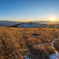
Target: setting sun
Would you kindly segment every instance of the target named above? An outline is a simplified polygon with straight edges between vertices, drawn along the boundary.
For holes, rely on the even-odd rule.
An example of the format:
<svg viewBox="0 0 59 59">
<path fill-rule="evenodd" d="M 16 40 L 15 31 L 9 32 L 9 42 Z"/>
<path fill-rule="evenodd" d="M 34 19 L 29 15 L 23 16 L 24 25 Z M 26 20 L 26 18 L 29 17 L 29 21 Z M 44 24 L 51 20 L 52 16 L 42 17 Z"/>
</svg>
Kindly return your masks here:
<svg viewBox="0 0 59 59">
<path fill-rule="evenodd" d="M 51 21 L 54 21 L 54 18 L 51 18 Z"/>
</svg>

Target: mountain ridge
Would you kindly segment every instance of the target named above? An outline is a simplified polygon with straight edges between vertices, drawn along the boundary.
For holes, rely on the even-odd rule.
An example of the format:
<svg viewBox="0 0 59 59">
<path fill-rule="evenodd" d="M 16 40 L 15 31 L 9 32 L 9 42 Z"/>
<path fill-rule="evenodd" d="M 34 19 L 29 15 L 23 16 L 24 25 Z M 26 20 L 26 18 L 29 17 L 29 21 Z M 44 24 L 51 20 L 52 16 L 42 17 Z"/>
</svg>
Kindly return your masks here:
<svg viewBox="0 0 59 59">
<path fill-rule="evenodd" d="M 54 21 L 56 22 L 50 21 L 36 21 L 26 22 L 22 22 L 10 21 L 6 21 L 8 20 L 4 21 L 0 20 L 0 26 L 13 26 L 17 24 L 24 23 L 32 23 L 30 22 L 41 24 L 59 24 L 59 21 Z"/>
</svg>

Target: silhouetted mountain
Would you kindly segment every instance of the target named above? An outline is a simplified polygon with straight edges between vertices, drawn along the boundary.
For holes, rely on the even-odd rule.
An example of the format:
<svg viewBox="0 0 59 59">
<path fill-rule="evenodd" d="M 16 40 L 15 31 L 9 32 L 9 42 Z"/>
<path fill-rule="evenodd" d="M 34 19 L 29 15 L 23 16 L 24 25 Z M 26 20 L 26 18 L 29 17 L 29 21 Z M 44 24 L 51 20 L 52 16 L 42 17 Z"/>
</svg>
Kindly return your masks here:
<svg viewBox="0 0 59 59">
<path fill-rule="evenodd" d="M 23 23 L 17 24 L 11 27 L 23 28 L 27 28 L 38 27 L 47 27 L 47 25 L 42 25 L 38 23 L 30 22 L 28 23 Z"/>
</svg>

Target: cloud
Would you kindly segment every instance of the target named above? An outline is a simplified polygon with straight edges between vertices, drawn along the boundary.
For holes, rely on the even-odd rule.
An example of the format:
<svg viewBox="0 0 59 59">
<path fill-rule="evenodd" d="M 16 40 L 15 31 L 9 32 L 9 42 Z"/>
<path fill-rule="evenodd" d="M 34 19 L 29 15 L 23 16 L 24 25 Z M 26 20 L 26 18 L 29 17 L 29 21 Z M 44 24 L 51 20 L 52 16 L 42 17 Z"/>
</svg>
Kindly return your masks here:
<svg viewBox="0 0 59 59">
<path fill-rule="evenodd" d="M 29 22 L 30 21 L 34 20 L 32 18 L 28 18 Z"/>
<path fill-rule="evenodd" d="M 28 18 L 24 20 L 22 20 L 23 22 L 34 21 L 33 18 Z"/>
</svg>

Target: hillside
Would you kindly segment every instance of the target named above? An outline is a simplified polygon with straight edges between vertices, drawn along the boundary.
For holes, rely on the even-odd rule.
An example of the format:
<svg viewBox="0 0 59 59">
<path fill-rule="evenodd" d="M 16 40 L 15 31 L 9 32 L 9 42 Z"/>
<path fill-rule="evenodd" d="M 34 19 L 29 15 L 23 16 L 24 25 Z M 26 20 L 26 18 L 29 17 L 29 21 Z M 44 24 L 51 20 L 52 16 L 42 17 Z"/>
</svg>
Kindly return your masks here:
<svg viewBox="0 0 59 59">
<path fill-rule="evenodd" d="M 35 28 L 40 27 L 47 27 L 47 25 L 43 24 L 45 25 L 42 24 L 31 22 L 27 23 L 23 23 L 17 24 L 11 27 L 23 28 L 34 28 L 37 27 Z"/>
<path fill-rule="evenodd" d="M 41 24 L 32 22 L 26 23 L 25 22 L 23 23 L 17 24 L 10 27 L 22 28 L 47 28 L 45 27 L 50 28 L 59 28 L 59 24 Z"/>
<path fill-rule="evenodd" d="M 52 28 L 54 29 L 50 28 L 20 28 L 6 27 L 0 27 L 0 59 L 30 59 L 28 58 L 33 59 L 49 59 L 51 56 L 50 57 L 51 53 L 53 58 L 54 57 L 58 58 L 59 56 L 59 54 L 56 55 L 58 56 L 54 56 L 53 54 L 57 53 L 55 51 L 55 50 L 59 51 L 59 29 L 56 29 Z M 55 37 L 57 39 L 52 43 L 54 44 L 54 48 L 52 47 L 51 42 L 52 42 Z"/>
</svg>

